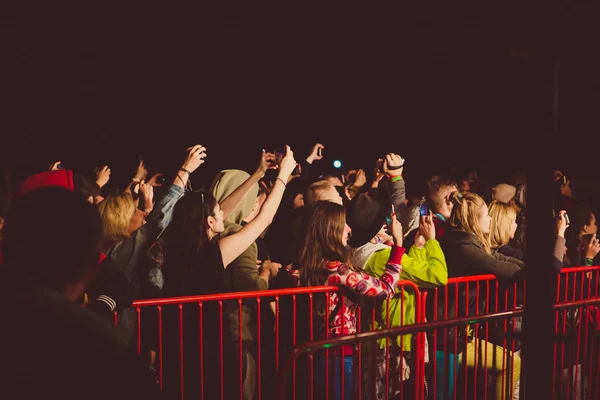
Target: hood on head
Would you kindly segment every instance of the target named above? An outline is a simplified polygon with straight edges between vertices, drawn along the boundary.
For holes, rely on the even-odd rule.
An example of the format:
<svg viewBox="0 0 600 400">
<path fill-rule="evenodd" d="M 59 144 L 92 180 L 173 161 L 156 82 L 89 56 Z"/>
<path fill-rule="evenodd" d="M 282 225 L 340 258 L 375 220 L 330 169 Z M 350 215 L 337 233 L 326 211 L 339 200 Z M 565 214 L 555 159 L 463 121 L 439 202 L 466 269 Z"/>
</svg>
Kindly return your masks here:
<svg viewBox="0 0 600 400">
<path fill-rule="evenodd" d="M 245 181 L 251 176 L 247 172 L 240 170 L 223 170 L 216 176 L 211 185 L 210 190 L 218 203 L 222 203 L 227 197 Z M 258 194 L 258 184 L 254 184 L 251 189 L 242 200 L 238 206 L 232 212 L 225 222 L 241 224 L 242 220 L 250 214 L 254 206 L 256 198 Z"/>
</svg>

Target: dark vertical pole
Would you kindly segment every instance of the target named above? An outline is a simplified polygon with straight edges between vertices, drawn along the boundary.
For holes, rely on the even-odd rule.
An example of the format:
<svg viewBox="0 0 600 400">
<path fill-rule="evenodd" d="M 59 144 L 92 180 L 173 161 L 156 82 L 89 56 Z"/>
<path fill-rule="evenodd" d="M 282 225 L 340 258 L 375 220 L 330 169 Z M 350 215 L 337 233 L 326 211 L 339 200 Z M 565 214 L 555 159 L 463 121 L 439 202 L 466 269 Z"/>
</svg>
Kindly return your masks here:
<svg viewBox="0 0 600 400">
<path fill-rule="evenodd" d="M 531 138 L 528 155 L 527 220 L 527 294 L 524 321 L 525 344 L 523 352 L 524 380 L 521 385 L 527 399 L 552 399 L 554 389 L 548 383 L 552 381 L 553 367 L 553 314 L 552 310 L 553 298 L 553 275 L 550 267 L 552 258 L 555 226 L 552 216 L 552 187 L 551 176 L 555 152 L 553 148 L 543 157 L 533 157 L 534 152 L 544 147 L 540 142 L 557 143 L 558 134 L 559 44 L 559 0 L 553 0 L 552 9 L 545 13 L 540 31 L 539 50 L 536 69 L 539 85 L 537 90 L 540 100 L 542 118 L 539 127 L 542 134 Z"/>
</svg>

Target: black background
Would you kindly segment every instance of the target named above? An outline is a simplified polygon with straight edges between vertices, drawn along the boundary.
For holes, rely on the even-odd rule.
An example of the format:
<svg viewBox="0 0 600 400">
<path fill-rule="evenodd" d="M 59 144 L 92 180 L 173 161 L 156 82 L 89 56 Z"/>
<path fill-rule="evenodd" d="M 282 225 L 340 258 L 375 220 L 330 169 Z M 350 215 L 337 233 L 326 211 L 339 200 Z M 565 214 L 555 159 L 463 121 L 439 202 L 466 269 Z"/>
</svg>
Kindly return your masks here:
<svg viewBox="0 0 600 400">
<path fill-rule="evenodd" d="M 2 81 L 1 160 L 17 177 L 40 170 L 56 159 L 68 167 L 86 171 L 103 162 L 112 166 L 116 179 L 130 173 L 138 153 L 143 154 L 151 170 L 169 171 L 180 162 L 184 148 L 200 142 L 208 148 L 209 159 L 196 179 L 208 180 L 222 168 L 255 168 L 261 148 L 272 149 L 289 143 L 300 157 L 305 157 L 316 141 L 326 146 L 323 168 L 339 157 L 346 167 L 371 169 L 377 157 L 391 150 L 407 157 L 406 175 L 413 180 L 456 166 L 460 168 L 475 167 L 488 172 L 497 182 L 514 169 L 533 164 L 541 157 L 551 157 L 556 166 L 570 174 L 597 175 L 599 86 L 597 5 L 564 1 L 554 22 L 552 10 L 536 2 L 504 2 L 495 4 L 431 3 L 418 8 L 369 5 L 261 4 L 234 5 L 86 2 L 2 2 Z M 560 58 L 559 134 L 552 131 L 552 47 L 558 43 Z M 560 35 L 557 43 L 554 28 L 559 27 Z"/>
</svg>

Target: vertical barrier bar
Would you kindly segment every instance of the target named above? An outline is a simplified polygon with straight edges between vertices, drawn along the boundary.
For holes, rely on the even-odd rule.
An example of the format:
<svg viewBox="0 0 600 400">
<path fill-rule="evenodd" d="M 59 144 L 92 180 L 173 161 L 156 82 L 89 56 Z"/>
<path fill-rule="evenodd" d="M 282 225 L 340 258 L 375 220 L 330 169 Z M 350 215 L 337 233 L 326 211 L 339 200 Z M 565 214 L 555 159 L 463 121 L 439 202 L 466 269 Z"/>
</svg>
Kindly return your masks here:
<svg viewBox="0 0 600 400">
<path fill-rule="evenodd" d="M 275 350 L 276 358 L 275 362 L 276 366 L 276 370 L 279 370 L 279 348 L 280 318 L 279 297 L 280 296 L 276 296 L 275 298 L 276 306 L 276 310 L 275 314 L 276 314 L 275 336 Z"/>
<path fill-rule="evenodd" d="M 488 382 L 487 375 L 487 368 L 488 354 L 487 350 L 484 354 L 484 399 L 487 399 Z M 490 282 L 489 279 L 486 283 L 486 287 L 487 291 L 486 296 L 486 313 L 489 313 L 490 294 Z M 495 309 L 497 312 L 498 306 L 498 282 L 496 279 L 495 302 Z M 485 341 L 488 342 L 489 338 L 489 322 L 486 322 L 486 337 Z"/>
<path fill-rule="evenodd" d="M 418 387 L 419 399 L 425 399 L 425 357 L 424 359 L 426 342 L 426 331 L 420 332 L 420 348 L 417 349 L 417 353 L 419 362 L 419 373 L 414 381 L 418 382 Z M 424 293 L 423 302 L 419 294 L 414 292 L 415 298 L 417 316 L 415 320 L 418 323 L 426 321 L 426 314 L 425 303 L 427 296 L 427 292 Z M 402 318 L 402 322 L 404 322 L 403 317 Z"/>
<path fill-rule="evenodd" d="M 341 382 L 340 387 L 341 395 L 341 399 L 345 398 L 344 392 L 345 392 L 344 374 L 345 370 L 344 355 L 344 345 L 340 349 L 340 354 Z M 345 335 L 344 328 L 344 317 L 345 313 L 344 302 L 344 297 L 340 291 L 338 299 L 341 303 L 341 309 L 340 307 L 341 317 L 341 335 L 343 336 Z M 334 375 L 334 383 L 336 379 L 337 379 Z"/>
<path fill-rule="evenodd" d="M 181 399 L 183 400 L 185 395 L 184 390 L 184 359 L 183 336 L 183 304 L 179 304 L 179 328 L 180 350 L 180 379 Z"/>
<path fill-rule="evenodd" d="M 389 368 L 390 358 L 389 339 L 387 336 L 385 339 L 385 396 L 385 400 L 388 400 L 389 396 Z M 384 327 L 389 328 L 390 326 L 389 304 L 390 306 L 389 299 L 386 302 L 386 323 Z"/>
<path fill-rule="evenodd" d="M 309 354 L 309 382 L 310 400 L 314 400 L 314 351 Z M 314 341 L 313 313 L 313 294 L 309 292 L 309 335 L 310 341 Z"/>
<path fill-rule="evenodd" d="M 502 363 L 502 368 L 503 374 L 501 394 L 502 398 L 505 398 L 506 379 L 508 371 L 508 365 L 509 363 L 507 357 L 507 342 L 506 338 L 508 333 L 507 318 L 503 318 L 504 331 L 503 340 Z M 504 308 L 505 312 L 508 308 L 508 296 L 509 292 L 507 287 L 505 290 Z"/>
<path fill-rule="evenodd" d="M 432 363 L 433 369 L 433 389 L 434 397 L 437 392 L 437 337 L 438 329 L 432 331 L 433 347 L 433 354 L 429 356 L 433 358 L 433 365 Z M 438 296 L 439 289 L 435 287 L 434 292 L 434 299 L 433 318 L 434 322 L 438 320 L 438 300 L 439 294 Z M 424 310 L 426 310 L 426 303 L 427 299 L 424 296 Z"/>
<path fill-rule="evenodd" d="M 257 347 L 257 384 L 258 400 L 262 399 L 262 375 L 261 352 L 261 298 L 259 297 L 255 300 L 257 300 L 257 332 L 258 336 Z"/>
<path fill-rule="evenodd" d="M 565 346 L 566 326 L 566 317 L 567 311 L 568 310 L 564 309 L 563 316 L 563 321 L 562 332 L 561 332 L 563 337 L 561 339 L 561 361 L 559 375 L 560 379 L 559 388 L 559 397 L 562 396 L 563 390 L 563 381 L 562 377 L 564 369 L 564 350 Z M 568 288 L 568 284 L 567 283 L 566 288 Z M 565 293 L 565 297 L 568 295 Z M 566 292 L 569 290 L 567 289 L 565 292 Z M 567 278 L 566 281 L 568 280 Z M 565 299 L 566 302 L 566 298 Z"/>
<path fill-rule="evenodd" d="M 578 384 L 579 368 L 579 353 L 581 341 L 581 333 L 582 319 L 580 318 L 585 318 L 587 322 L 587 317 L 584 313 L 583 307 L 578 309 L 579 313 L 580 319 L 578 326 L 577 345 L 575 357 L 575 365 L 574 386 L 573 391 L 575 400 L 577 397 L 577 392 L 581 392 L 581 388 Z M 583 375 L 582 377 L 582 386 L 583 384 Z M 582 280 L 583 278 L 583 272 L 582 274 Z"/>
<path fill-rule="evenodd" d="M 584 344 L 586 351 L 584 354 L 584 366 L 583 370 L 584 376 L 587 376 L 590 383 L 588 386 L 588 390 L 587 392 L 591 397 L 592 390 L 591 392 L 593 367 L 592 368 L 593 362 L 594 346 L 592 341 L 591 349 L 593 350 L 590 353 L 591 359 L 588 364 L 587 351 L 588 347 L 589 317 L 594 315 L 589 315 L 590 310 L 594 310 L 589 308 L 588 309 L 588 314 L 586 318 L 586 322 L 585 339 Z M 591 272 L 589 278 L 586 273 L 586 278 L 588 282 L 587 298 L 590 298 L 591 294 L 591 280 L 592 276 Z M 589 363 L 589 371 L 587 374 L 585 373 L 587 368 L 586 368 Z"/>
<path fill-rule="evenodd" d="M 136 307 L 137 325 L 137 351 L 138 357 L 141 353 L 141 311 L 140 307 Z"/>
<path fill-rule="evenodd" d="M 596 399 L 600 398 L 599 396 L 600 382 L 600 357 L 598 357 L 598 359 L 596 371 L 596 381 L 595 379 L 596 384 L 596 388 L 595 397 Z M 599 348 L 597 353 L 597 354 L 600 353 L 600 348 Z"/>
<path fill-rule="evenodd" d="M 449 361 L 448 350 L 448 335 L 449 333 L 447 328 L 444 328 L 444 373 L 443 377 L 444 391 L 445 397 L 449 397 L 450 395 L 449 375 L 450 371 L 450 366 L 448 362 L 446 362 L 447 358 Z M 448 320 L 448 303 L 449 299 L 448 286 L 444 287 L 445 299 L 444 316 L 445 320 Z"/>
<path fill-rule="evenodd" d="M 553 365 L 554 363 L 553 370 L 554 372 L 552 376 L 552 400 L 554 400 L 554 396 L 556 389 L 556 377 L 559 373 L 562 377 L 562 371 L 557 371 L 557 363 L 558 343 L 557 343 L 559 332 L 559 318 L 560 314 L 558 310 L 556 310 L 555 315 L 555 333 L 554 350 Z M 558 304 L 560 301 L 561 273 L 557 275 L 556 303 Z"/>
<path fill-rule="evenodd" d="M 474 383 L 473 387 L 475 396 L 477 393 L 477 376 L 478 364 L 477 359 L 479 351 L 475 351 L 474 358 L 474 366 L 475 364 L 474 373 Z M 480 282 L 476 280 L 476 315 L 479 315 L 479 306 L 480 286 Z M 475 333 L 475 337 L 474 341 L 478 339 L 478 322 L 477 324 L 476 322 L 474 331 Z"/>
<path fill-rule="evenodd" d="M 162 306 L 157 306 L 158 312 L 158 318 L 159 322 L 158 326 L 159 332 L 159 385 L 162 392 L 163 388 L 163 339 L 162 316 Z"/>
<path fill-rule="evenodd" d="M 118 327 L 118 314 L 115 310 L 115 312 L 113 312 L 113 322 L 115 327 Z"/>
<path fill-rule="evenodd" d="M 464 377 L 464 392 L 465 400 L 467 400 L 468 386 L 467 360 L 466 362 L 467 357 L 466 350 L 463 357 L 464 361 L 463 365 L 464 365 L 463 373 Z M 467 282 L 465 285 L 465 309 L 466 311 L 465 316 L 469 316 L 469 288 L 470 284 Z M 474 340 L 476 344 L 476 332 L 473 332 Z M 465 337 L 466 341 L 468 340 L 467 334 Z M 457 305 L 457 311 L 458 309 L 458 303 Z"/>
<path fill-rule="evenodd" d="M 377 341 L 370 341 L 371 351 L 372 356 L 371 357 L 371 369 L 370 367 L 371 375 L 371 379 L 370 380 L 373 386 L 371 391 L 373 396 L 375 396 L 376 388 L 376 384 L 375 375 L 376 377 L 375 369 L 377 368 L 376 357 L 377 351 L 380 351 L 377 345 Z M 370 299 L 372 304 L 371 309 L 371 326 L 373 330 L 376 326 L 375 323 L 376 319 L 375 312 L 375 299 Z"/>
<path fill-rule="evenodd" d="M 200 389 L 201 399 L 204 399 L 204 361 L 203 346 L 204 342 L 203 333 L 203 302 L 198 302 L 199 310 L 199 346 L 200 368 Z"/>
<path fill-rule="evenodd" d="M 326 399 L 329 400 L 329 349 L 327 348 L 325 352 L 325 383 Z M 329 307 L 331 299 L 329 291 L 326 294 L 326 309 L 325 324 L 326 338 L 329 339 L 329 325 L 330 307 Z"/>
<path fill-rule="evenodd" d="M 293 345 L 295 348 L 296 344 L 296 328 L 297 330 L 296 321 L 297 317 L 296 302 L 296 295 L 292 295 L 293 307 Z M 293 400 L 297 399 L 296 398 L 296 357 L 294 357 L 292 377 L 293 381 L 293 387 L 292 385 L 293 391 Z"/>
<path fill-rule="evenodd" d="M 220 374 L 221 400 L 224 400 L 224 362 L 223 339 L 223 302 L 219 300 L 219 320 L 220 318 L 219 326 L 220 336 L 219 334 L 220 342 Z"/>
<path fill-rule="evenodd" d="M 400 316 L 400 325 L 404 326 L 405 323 L 404 318 L 404 299 L 405 289 L 403 285 L 400 290 L 401 311 Z M 418 336 L 416 336 L 416 340 L 415 342 L 417 346 L 416 353 L 416 375 L 415 384 L 418 389 L 418 385 L 419 375 L 420 371 L 418 361 L 419 350 L 418 345 Z M 400 393 L 401 399 L 404 395 L 404 381 L 402 378 L 402 365 L 400 371 L 396 371 L 395 377 L 400 376 Z M 400 335 L 400 353 L 402 362 L 404 362 L 404 335 Z M 416 315 L 416 321 L 419 321 L 418 310 L 416 307 L 415 311 Z M 394 382 L 392 382 L 392 389 L 394 386 Z M 388 312 L 389 315 L 389 309 Z"/>
<path fill-rule="evenodd" d="M 238 299 L 238 323 L 239 357 L 239 385 L 240 383 L 239 390 L 239 395 L 240 400 L 244 399 L 243 398 L 243 351 L 242 334 L 243 330 L 242 313 L 242 299 Z"/>
<path fill-rule="evenodd" d="M 509 396 L 513 398 L 514 392 L 514 379 L 520 379 L 520 377 L 513 376 L 514 368 L 515 346 L 516 320 L 513 316 L 512 321 L 512 330 L 511 347 L 512 353 L 511 351 L 511 356 L 510 369 L 511 367 L 510 376 L 510 387 Z M 516 310 L 517 306 L 517 291 L 518 289 L 516 281 L 513 288 L 513 310 Z"/>
<path fill-rule="evenodd" d="M 458 367 L 458 361 L 456 360 L 456 356 L 458 353 L 458 333 L 459 327 L 457 326 L 454 333 L 454 352 L 455 356 L 454 369 L 454 374 L 453 374 L 455 382 L 453 386 L 454 386 L 453 395 L 453 399 L 457 399 Z M 457 282 L 455 285 L 455 307 L 457 315 L 454 317 L 458 317 L 459 303 L 459 285 Z M 466 351 L 463 357 L 463 366 L 466 367 Z"/>
<path fill-rule="evenodd" d="M 357 370 L 358 374 L 357 379 L 358 377 L 357 386 L 358 396 L 358 400 L 362 400 L 362 353 L 361 349 L 362 345 L 360 343 L 356 345 L 357 357 Z M 357 311 L 356 319 L 358 323 L 357 330 L 358 334 L 362 332 L 362 328 L 361 307 L 357 307 L 356 313 Z"/>
</svg>

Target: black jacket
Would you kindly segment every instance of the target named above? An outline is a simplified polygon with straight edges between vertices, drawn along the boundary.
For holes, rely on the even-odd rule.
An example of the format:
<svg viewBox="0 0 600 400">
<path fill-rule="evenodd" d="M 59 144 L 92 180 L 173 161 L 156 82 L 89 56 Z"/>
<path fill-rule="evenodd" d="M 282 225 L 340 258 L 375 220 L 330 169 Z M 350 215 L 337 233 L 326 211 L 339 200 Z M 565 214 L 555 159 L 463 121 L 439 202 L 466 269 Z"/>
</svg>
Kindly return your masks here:
<svg viewBox="0 0 600 400">
<path fill-rule="evenodd" d="M 524 263 L 519 260 L 505 256 L 495 251 L 490 254 L 485 252 L 482 245 L 474 235 L 457 229 L 452 229 L 445 232 L 439 240 L 447 262 L 449 277 L 458 277 L 491 274 L 495 275 L 503 282 L 520 278 L 524 269 Z M 486 297 L 495 302 L 495 296 L 491 291 L 496 285 L 490 285 L 490 293 L 485 292 L 489 285 L 483 284 L 479 284 L 479 302 L 477 302 L 477 286 L 475 282 L 470 283 L 450 284 L 440 289 L 437 306 L 428 301 L 427 306 L 427 312 L 429 320 L 433 318 L 434 309 L 437 307 L 438 320 L 444 319 L 447 314 L 449 320 L 457 317 L 472 316 L 486 312 Z M 464 328 L 457 333 L 454 328 L 448 331 L 448 340 L 437 340 L 438 351 L 442 349 L 444 345 L 449 346 L 446 350 L 453 351 L 457 339 L 456 347 L 458 352 L 462 351 L 465 343 L 465 332 Z M 495 311 L 496 303 L 488 305 L 490 311 Z M 446 297 L 448 301 L 448 307 L 444 306 Z"/>
<path fill-rule="evenodd" d="M 3 362 L 0 368 L 0 392 L 4 398 L 19 399 L 37 399 L 42 398 L 71 400 L 90 399 L 154 399 L 163 398 L 148 369 L 127 345 L 122 333 L 108 322 L 80 306 L 66 300 L 63 296 L 49 289 L 34 288 L 8 295 L 3 291 L 0 301 L 3 311 L 3 325 L 0 335 L 0 350 Z"/>
<path fill-rule="evenodd" d="M 486 253 L 476 237 L 472 234 L 456 229 L 452 229 L 441 237 L 439 241 L 445 256 L 448 267 L 448 273 L 449 277 L 456 277 L 487 274 L 492 274 L 500 278 L 519 278 L 523 272 L 525 264 L 521 261 L 512 257 L 508 257 L 494 250 L 491 254 Z"/>
</svg>

